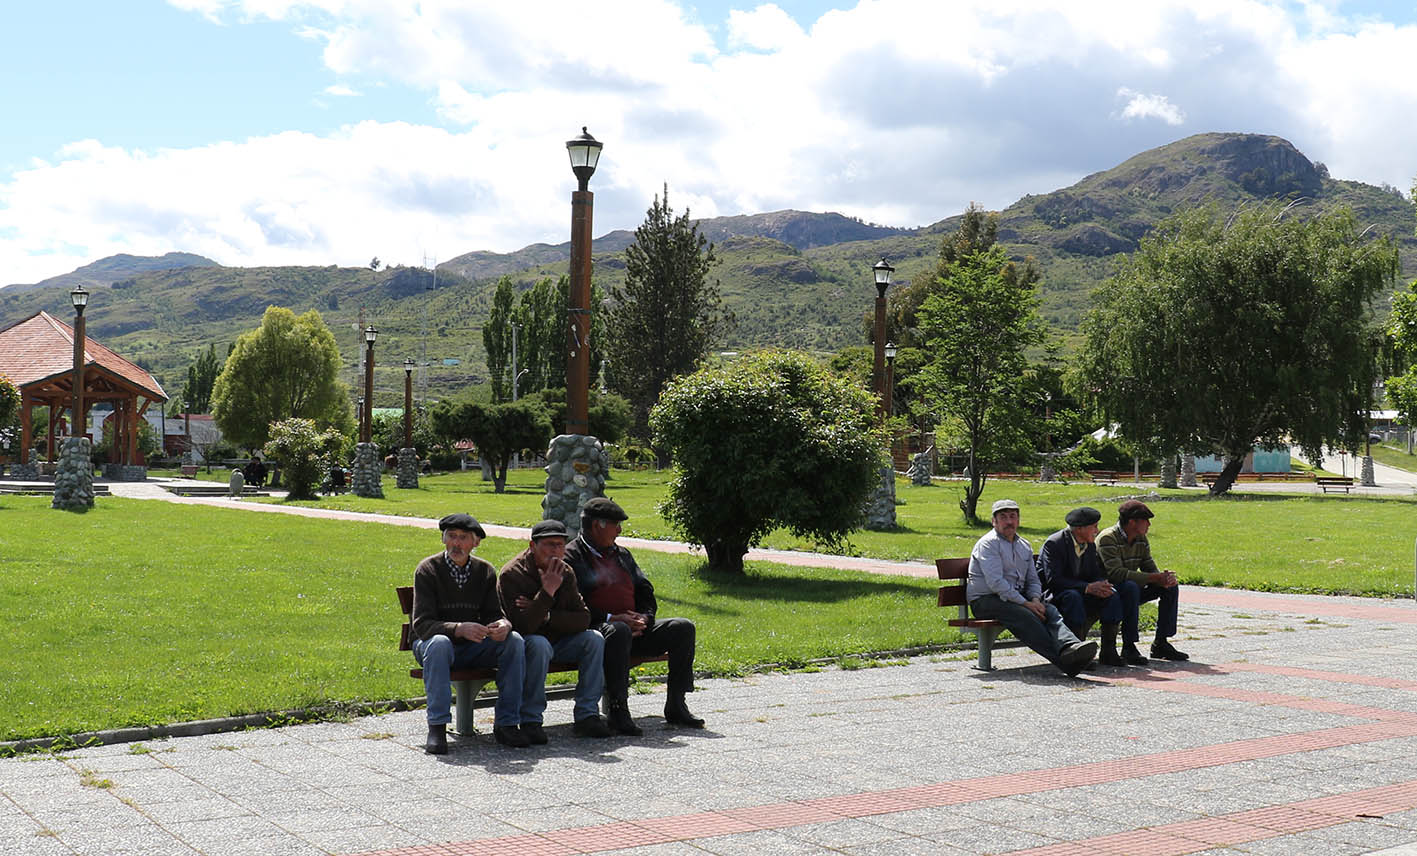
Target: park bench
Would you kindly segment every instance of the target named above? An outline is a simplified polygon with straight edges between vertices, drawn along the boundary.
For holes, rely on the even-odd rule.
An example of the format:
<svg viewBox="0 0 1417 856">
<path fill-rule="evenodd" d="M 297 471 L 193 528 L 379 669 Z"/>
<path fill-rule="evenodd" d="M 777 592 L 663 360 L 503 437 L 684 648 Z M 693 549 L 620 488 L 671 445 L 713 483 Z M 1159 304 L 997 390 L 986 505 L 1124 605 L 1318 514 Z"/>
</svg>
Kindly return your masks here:
<svg viewBox="0 0 1417 856">
<path fill-rule="evenodd" d="M 470 735 L 475 733 L 474 718 L 473 714 L 476 698 L 486 684 L 496 680 L 496 668 L 477 668 L 451 671 L 450 678 L 454 694 L 454 730 L 459 734 Z M 413 603 L 413 588 L 409 586 L 396 586 L 396 591 L 402 612 L 406 619 L 410 619 Z M 399 645 L 399 651 L 412 651 L 412 636 L 410 620 L 405 620 L 401 625 Z M 667 662 L 668 654 L 649 657 L 631 657 L 630 668 L 649 662 Z M 577 671 L 576 663 L 551 662 L 547 673 Z M 420 668 L 411 668 L 410 677 L 422 680 L 424 671 Z"/>
<path fill-rule="evenodd" d="M 1329 477 L 1321 476 L 1315 477 L 1315 482 L 1325 494 L 1332 490 L 1342 490 L 1346 495 L 1354 484 L 1354 477 L 1344 476 L 1333 476 Z"/>
<path fill-rule="evenodd" d="M 197 465 L 193 464 L 183 464 L 180 471 L 182 476 L 190 478 L 196 476 L 198 469 Z"/>
<path fill-rule="evenodd" d="M 1089 475 L 1093 484 L 1107 484 L 1111 485 L 1116 484 L 1121 475 L 1118 471 L 1110 471 L 1101 470 L 1097 471 L 1089 471 Z"/>
</svg>

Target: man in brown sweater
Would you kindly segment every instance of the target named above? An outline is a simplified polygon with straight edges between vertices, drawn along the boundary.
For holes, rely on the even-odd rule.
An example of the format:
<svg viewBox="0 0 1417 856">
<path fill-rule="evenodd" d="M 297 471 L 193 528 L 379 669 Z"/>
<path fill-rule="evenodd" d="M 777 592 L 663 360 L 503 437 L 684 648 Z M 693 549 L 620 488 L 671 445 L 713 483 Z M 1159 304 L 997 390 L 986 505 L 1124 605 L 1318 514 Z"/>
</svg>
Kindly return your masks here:
<svg viewBox="0 0 1417 856">
<path fill-rule="evenodd" d="M 486 533 L 470 514 L 458 513 L 444 516 L 439 523 L 445 550 L 422 560 L 415 570 L 411 619 L 412 650 L 422 668 L 426 691 L 428 732 L 425 750 L 432 755 L 447 753 L 446 724 L 451 721 L 451 670 L 495 666 L 498 690 L 493 735 L 503 746 L 524 747 L 529 743 L 518 728 L 524 688 L 533 684 L 544 692 L 545 666 L 538 673 L 526 671 L 523 640 L 503 614 L 496 590 L 496 571 L 490 563 L 471 555 Z"/>
<path fill-rule="evenodd" d="M 604 639 L 599 633 L 589 630 L 589 613 L 576 585 L 576 577 L 563 560 L 567 537 L 566 527 L 558 521 L 543 520 L 532 526 L 530 546 L 504 566 L 496 584 L 502 608 L 515 630 L 525 638 L 526 671 L 545 675 L 550 661 L 575 662 L 578 669 L 574 711 L 574 734 L 584 737 L 608 737 L 612 733 L 597 710 L 604 687 L 603 660 Z M 529 686 L 520 708 L 521 729 L 533 743 L 544 744 L 547 740 L 541 725 L 546 703 L 544 681 L 534 689 Z"/>
</svg>

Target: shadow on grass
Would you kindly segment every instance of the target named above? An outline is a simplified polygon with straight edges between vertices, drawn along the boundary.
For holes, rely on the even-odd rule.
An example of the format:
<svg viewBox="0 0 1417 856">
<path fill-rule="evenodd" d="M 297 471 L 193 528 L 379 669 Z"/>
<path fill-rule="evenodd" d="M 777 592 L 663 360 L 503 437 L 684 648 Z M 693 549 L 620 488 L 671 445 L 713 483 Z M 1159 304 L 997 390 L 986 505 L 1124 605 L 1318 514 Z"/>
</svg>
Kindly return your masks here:
<svg viewBox="0 0 1417 856">
<path fill-rule="evenodd" d="M 926 596 L 932 594 L 932 588 L 898 582 L 888 577 L 853 580 L 829 579 L 789 572 L 765 574 L 753 572 L 755 563 L 747 562 L 747 572 L 741 575 L 710 570 L 705 562 L 690 572 L 693 577 L 703 583 L 712 596 L 745 600 L 818 603 L 835 603 L 854 598 L 890 595 Z"/>
</svg>

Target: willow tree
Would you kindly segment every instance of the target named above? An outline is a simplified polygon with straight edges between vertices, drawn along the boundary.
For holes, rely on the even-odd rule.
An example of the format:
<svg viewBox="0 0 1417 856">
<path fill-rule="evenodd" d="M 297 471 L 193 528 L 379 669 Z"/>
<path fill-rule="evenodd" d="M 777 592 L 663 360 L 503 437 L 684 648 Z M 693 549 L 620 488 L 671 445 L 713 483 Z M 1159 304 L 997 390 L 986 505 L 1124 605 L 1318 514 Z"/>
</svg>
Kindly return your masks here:
<svg viewBox="0 0 1417 856">
<path fill-rule="evenodd" d="M 1118 424 L 1125 437 L 1162 455 L 1185 451 L 1220 453 L 1227 462 L 1211 489 L 1215 495 L 1228 491 L 1249 452 L 1257 445 L 1297 444 L 1313 460 L 1326 447 L 1356 449 L 1364 437 L 1373 379 L 1375 330 L 1370 302 L 1394 281 L 1398 255 L 1389 240 L 1366 238 L 1347 209 L 1303 219 L 1275 204 L 1224 216 L 1214 207 L 1186 211 L 1164 220 L 1092 295 L 1093 309 L 1084 321 L 1085 343 L 1078 357 L 1077 388 L 1103 418 Z"/>
</svg>

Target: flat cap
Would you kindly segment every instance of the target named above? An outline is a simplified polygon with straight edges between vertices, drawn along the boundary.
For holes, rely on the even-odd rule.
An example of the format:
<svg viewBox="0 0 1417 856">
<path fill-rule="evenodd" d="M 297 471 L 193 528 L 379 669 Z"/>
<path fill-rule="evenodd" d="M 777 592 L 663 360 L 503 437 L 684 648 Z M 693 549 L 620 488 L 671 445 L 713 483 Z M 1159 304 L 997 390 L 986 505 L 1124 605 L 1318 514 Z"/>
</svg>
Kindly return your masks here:
<svg viewBox="0 0 1417 856">
<path fill-rule="evenodd" d="M 1019 506 L 1013 499 L 999 499 L 992 504 L 991 516 L 996 514 L 1003 510 L 1019 510 Z"/>
<path fill-rule="evenodd" d="M 1118 511 L 1119 520 L 1123 522 L 1135 519 L 1150 519 L 1154 517 L 1153 513 L 1145 504 L 1138 500 L 1128 500 L 1120 505 Z"/>
<path fill-rule="evenodd" d="M 581 510 L 582 516 L 588 519 L 601 519 L 619 521 L 627 520 L 628 516 L 618 504 L 606 497 L 595 497 L 585 503 Z"/>
<path fill-rule="evenodd" d="M 453 513 L 442 517 L 439 522 L 439 531 L 446 531 L 450 529 L 459 529 L 474 533 L 480 538 L 486 538 L 485 531 L 475 518 L 466 513 Z"/>
<path fill-rule="evenodd" d="M 1088 526 L 1098 523 L 1101 518 L 1101 511 L 1091 507 L 1081 507 L 1071 510 L 1065 517 L 1065 521 L 1068 526 L 1076 528 Z"/>
<path fill-rule="evenodd" d="M 559 537 L 564 539 L 568 537 L 568 532 L 565 526 L 560 520 L 540 520 L 532 526 L 530 538 L 534 541 L 549 537 Z"/>
</svg>

